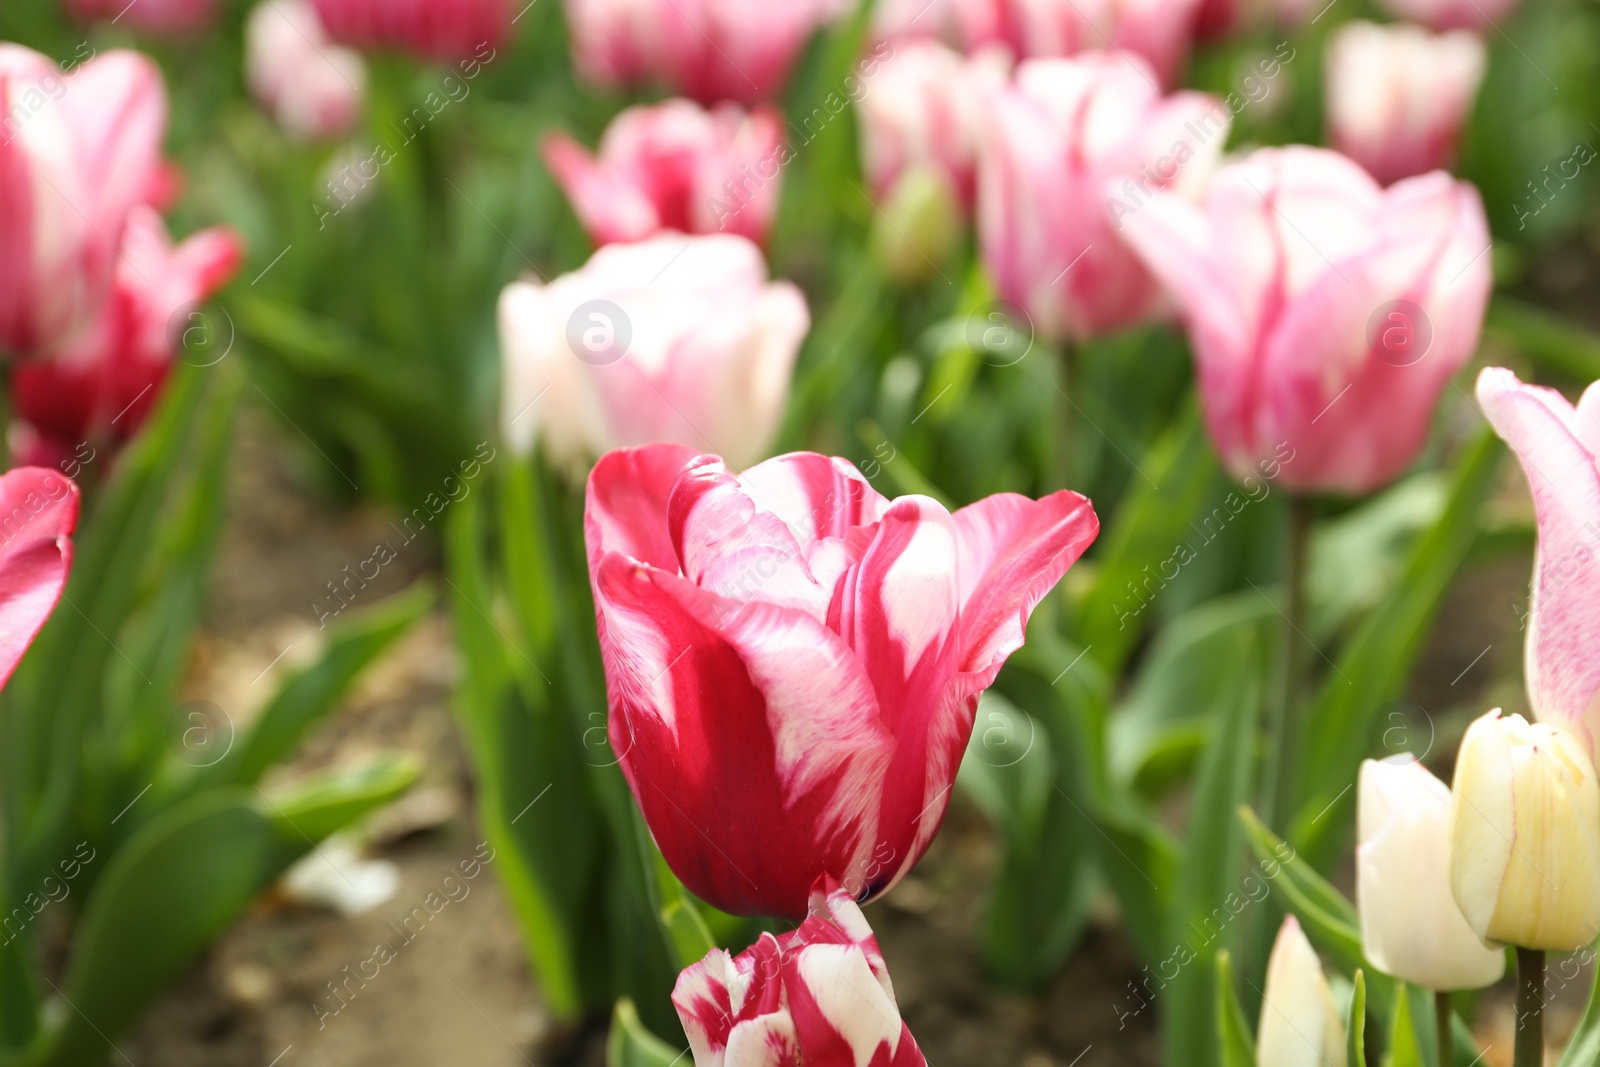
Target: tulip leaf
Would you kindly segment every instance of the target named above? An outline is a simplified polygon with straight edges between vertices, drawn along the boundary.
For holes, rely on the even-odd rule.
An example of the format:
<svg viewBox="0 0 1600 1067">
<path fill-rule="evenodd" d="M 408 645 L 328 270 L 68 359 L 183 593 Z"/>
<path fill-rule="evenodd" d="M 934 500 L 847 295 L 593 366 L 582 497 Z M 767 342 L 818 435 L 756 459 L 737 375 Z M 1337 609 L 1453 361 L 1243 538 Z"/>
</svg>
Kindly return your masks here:
<svg viewBox="0 0 1600 1067">
<path fill-rule="evenodd" d="M 639 1017 L 636 1006 L 631 999 L 623 998 L 616 1003 L 606 1047 L 606 1067 L 672 1067 L 683 1060 L 684 1055 L 646 1029 Z"/>
<path fill-rule="evenodd" d="M 1418 1029 L 1417 1021 L 1419 1017 L 1414 1010 L 1415 994 L 1423 992 L 1405 983 L 1397 982 L 1395 1009 L 1392 1014 L 1388 1045 L 1387 1067 L 1425 1067 L 1433 1061 L 1424 1051 L 1425 1037 Z"/>
<path fill-rule="evenodd" d="M 1219 1062 L 1222 1067 L 1256 1067 L 1256 1052 L 1248 1021 L 1238 998 L 1229 952 L 1225 948 L 1216 953 L 1216 1023 L 1219 1042 Z"/>
<path fill-rule="evenodd" d="M 1595 980 L 1583 1015 L 1557 1067 L 1600 1067 L 1600 982 Z M 1593 959 L 1594 949 L 1590 948 L 1578 957 L 1587 956 Z"/>
<path fill-rule="evenodd" d="M 1346 1024 L 1347 1045 L 1346 1060 L 1346 1067 L 1366 1067 L 1366 1054 L 1365 1041 L 1367 996 L 1364 972 L 1358 968 L 1353 975 L 1353 992 Z"/>
<path fill-rule="evenodd" d="M 1351 974 L 1363 965 L 1359 921 L 1355 907 L 1300 856 L 1295 849 L 1265 826 L 1248 806 L 1241 806 L 1237 814 L 1244 826 L 1250 844 L 1263 864 L 1272 864 L 1282 878 L 1282 886 L 1291 910 L 1299 919 L 1309 938 L 1323 955 L 1331 959 L 1342 973 Z"/>
</svg>

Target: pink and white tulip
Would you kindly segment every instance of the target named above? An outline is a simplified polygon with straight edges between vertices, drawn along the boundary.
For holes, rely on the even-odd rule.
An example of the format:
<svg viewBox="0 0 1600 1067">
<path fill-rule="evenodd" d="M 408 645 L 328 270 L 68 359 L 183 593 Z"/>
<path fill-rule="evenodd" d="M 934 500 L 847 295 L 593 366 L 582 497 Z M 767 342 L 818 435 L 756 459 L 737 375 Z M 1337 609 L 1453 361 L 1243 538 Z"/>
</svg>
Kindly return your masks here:
<svg viewBox="0 0 1600 1067">
<path fill-rule="evenodd" d="M 684 885 L 717 907 L 738 914 L 800 916 L 815 878 L 830 875 L 862 901 L 889 890 L 921 857 L 942 821 L 981 694 L 1022 640 L 1030 613 L 1093 540 L 1099 523 L 1087 499 L 1063 490 L 1038 501 L 1002 493 L 952 513 L 926 496 L 882 497 L 847 460 L 794 452 L 734 475 L 721 459 L 681 445 L 660 444 L 609 453 L 594 468 L 587 487 L 586 538 L 610 703 L 609 738 L 657 843 Z"/>
<path fill-rule="evenodd" d="M 1525 674 L 1530 706 L 1536 720 L 1568 729 L 1592 744 L 1600 738 L 1600 382 L 1586 389 L 1576 407 L 1552 389 L 1520 383 L 1509 369 L 1487 368 L 1479 375 L 1477 399 L 1490 422 L 1519 458 L 1531 490 L 1538 524 L 1538 539 L 1527 624 Z"/>
<path fill-rule="evenodd" d="M 603 86 L 624 87 L 656 84 L 708 104 L 724 101 L 749 102 L 772 98 L 782 93 L 796 59 L 814 33 L 839 15 L 844 5 L 838 0 L 785 0 L 781 3 L 752 3 L 747 0 L 566 0 L 567 18 L 578 70 L 587 80 Z"/>
<path fill-rule="evenodd" d="M 990 50 L 969 59 L 932 40 L 912 40 L 899 45 L 876 74 L 872 87 L 858 103 L 865 174 L 880 202 L 890 200 L 900 179 L 913 168 L 928 167 L 947 184 L 953 201 L 970 213 L 975 202 L 977 162 L 987 95 L 1005 84 L 1011 66 L 1002 52 Z"/>
<path fill-rule="evenodd" d="M 159 71 L 149 59 L 128 51 L 108 52 L 81 65 L 65 78 L 54 61 L 16 44 L 0 44 L 0 351 L 18 355 L 50 350 L 67 341 L 94 318 L 110 287 L 119 252 L 116 243 L 134 206 L 152 196 L 163 178 L 161 147 L 166 125 L 167 101 Z"/>
<path fill-rule="evenodd" d="M 500 298 L 499 317 L 503 367 L 503 428 L 512 450 L 526 453 L 539 440 L 552 462 L 582 471 L 603 451 L 653 441 L 677 441 L 699 450 L 725 450 L 740 465 L 764 458 L 779 426 L 798 349 L 810 326 L 803 294 L 788 282 L 769 282 L 762 254 L 750 240 L 732 235 L 688 236 L 665 232 L 642 243 L 605 245 L 582 269 L 545 284 L 525 279 L 508 286 Z"/>
<path fill-rule="evenodd" d="M 1232 114 L 1214 98 L 1189 91 L 1162 98 L 1148 69 L 1137 59 L 1098 51 L 1067 60 L 1031 60 L 1019 66 L 1014 84 L 991 95 L 979 163 L 977 219 L 981 255 L 1001 296 L 1025 309 L 1043 336 L 1085 338 L 1139 323 L 1163 311 L 1163 294 L 1153 275 L 1118 235 L 1124 217 L 1161 189 L 1196 197 L 1219 160 Z"/>
<path fill-rule="evenodd" d="M 1382 0 L 1380 5 L 1395 17 L 1427 26 L 1437 30 L 1463 29 L 1484 32 L 1493 32 L 1500 22 L 1511 16 L 1520 0 Z"/>
<path fill-rule="evenodd" d="M 185 36 L 203 28 L 211 21 L 216 4 L 214 0 L 137 0 L 136 4 L 125 0 L 67 0 L 66 5 L 75 18 L 84 21 L 113 20 L 142 32 L 158 36 Z"/>
<path fill-rule="evenodd" d="M 591 237 L 599 244 L 639 241 L 666 229 L 692 233 L 733 233 L 760 243 L 766 238 L 776 213 L 786 155 L 782 117 L 768 106 L 746 111 L 736 104 L 720 104 L 710 111 L 687 99 L 674 99 L 661 104 L 628 108 L 609 125 L 594 156 L 564 133 L 550 134 L 543 144 L 543 157 Z"/>
<path fill-rule="evenodd" d="M 1492 281 L 1487 223 L 1477 190 L 1440 172 L 1405 180 L 1385 190 L 1355 164 L 1332 150 L 1293 147 L 1261 150 L 1218 172 L 1203 207 L 1169 194 L 1159 194 L 1124 220 L 1124 235 L 1181 306 L 1197 363 L 1199 388 L 1212 441 L 1233 475 L 1242 477 L 1270 458 L 1294 457 L 1282 466 L 1282 484 L 1295 491 L 1365 494 L 1397 477 L 1416 457 L 1424 443 L 1441 391 L 1476 349 Z"/>
<path fill-rule="evenodd" d="M 1463 125 L 1472 108 L 1485 68 L 1486 52 L 1481 38 L 1462 29 L 1436 35 L 1412 25 L 1383 26 L 1356 20 L 1340 27 L 1330 39 L 1326 67 L 1327 117 L 1331 143 L 1384 184 L 1452 165 Z"/>
<path fill-rule="evenodd" d="M 17 467 L 0 476 L 0 686 L 4 685 L 63 594 L 73 556 L 72 536 L 79 515 L 79 494 L 76 485 L 57 471 L 33 467 Z"/>
<path fill-rule="evenodd" d="M 185 320 L 172 321 L 180 309 L 209 297 L 231 277 L 243 259 L 242 243 L 234 233 L 220 227 L 196 233 L 174 248 L 160 217 L 143 205 L 131 214 L 123 239 L 113 290 L 92 327 L 50 357 L 19 361 L 11 367 L 14 412 L 23 425 L 13 427 L 23 460 L 41 465 L 57 465 L 71 459 L 80 444 L 109 448 L 127 441 L 140 428 L 157 401 L 179 344 L 197 327 Z M 206 337 L 203 342 L 221 348 L 222 339 Z"/>
<path fill-rule="evenodd" d="M 820 879 L 810 894 L 810 912 L 798 929 L 780 936 L 765 932 L 757 943 L 735 957 L 718 948 L 680 974 L 672 998 L 688 1038 L 696 1067 L 925 1067 L 925 1060 L 899 1012 L 888 969 L 869 924 L 850 894 L 833 881 Z"/>
<path fill-rule="evenodd" d="M 367 72 L 361 56 L 353 50 L 336 45 L 328 37 L 310 0 L 267 0 L 252 11 L 245 25 L 245 72 L 253 96 L 290 135 L 305 140 L 332 139 L 347 133 L 360 118 Z"/>
<path fill-rule="evenodd" d="M 511 0 L 312 0 L 329 37 L 341 43 L 363 49 L 397 49 L 441 63 L 476 61 L 486 63 L 493 59 L 497 48 L 509 38 L 514 11 Z"/>
</svg>

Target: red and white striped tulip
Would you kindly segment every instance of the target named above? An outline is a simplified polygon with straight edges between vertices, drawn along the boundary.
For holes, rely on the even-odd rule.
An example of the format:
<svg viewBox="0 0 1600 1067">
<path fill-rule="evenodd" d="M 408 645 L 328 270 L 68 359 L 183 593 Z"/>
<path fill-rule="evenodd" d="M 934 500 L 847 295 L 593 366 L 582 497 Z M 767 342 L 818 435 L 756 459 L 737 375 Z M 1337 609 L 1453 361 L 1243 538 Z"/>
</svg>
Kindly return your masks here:
<svg viewBox="0 0 1600 1067">
<path fill-rule="evenodd" d="M 545 162 L 567 195 L 585 229 L 598 244 L 639 241 L 665 230 L 704 234 L 726 232 L 764 242 L 775 217 L 787 154 L 781 115 L 766 105 L 748 111 L 728 102 L 709 110 L 683 98 L 625 110 L 608 126 L 595 156 L 563 133 L 550 134 L 542 145 Z"/>
<path fill-rule="evenodd" d="M 951 201 L 970 213 L 975 200 L 977 160 L 984 118 L 984 102 L 990 92 L 1004 85 L 1011 67 L 1003 52 L 988 50 L 969 59 L 933 40 L 914 40 L 899 45 L 875 75 L 871 89 L 859 101 L 862 155 L 866 174 L 879 202 L 891 201 L 898 181 L 912 168 L 927 167 L 948 185 Z"/>
<path fill-rule="evenodd" d="M 1269 958 L 1257 1040 L 1257 1064 L 1261 1067 L 1346 1067 L 1346 1035 L 1344 1023 L 1335 1004 L 1320 961 L 1295 916 L 1288 915 L 1281 926 Z"/>
<path fill-rule="evenodd" d="M 127 0 L 66 0 L 66 5 L 74 17 L 82 21 L 113 20 L 145 33 L 157 36 L 186 36 L 204 27 L 211 21 L 216 4 L 214 0 Z"/>
<path fill-rule="evenodd" d="M 1400 475 L 1423 447 L 1441 391 L 1476 349 L 1492 281 L 1487 223 L 1477 190 L 1441 172 L 1404 180 L 1386 190 L 1341 154 L 1323 149 L 1291 147 L 1260 150 L 1218 172 L 1203 206 L 1162 193 L 1125 219 L 1123 234 L 1178 301 L 1188 327 L 1209 434 L 1230 471 L 1240 478 L 1272 458 L 1294 457 L 1282 465 L 1282 483 L 1292 490 L 1367 493 Z"/>
<path fill-rule="evenodd" d="M 514 13 L 511 0 L 312 0 L 331 39 L 361 49 L 398 49 L 439 63 L 488 63 L 509 37 Z"/>
<path fill-rule="evenodd" d="M 215 355 L 201 356 L 199 345 L 211 345 L 219 352 L 226 340 L 192 333 L 209 328 L 174 316 L 187 306 L 208 298 L 232 276 L 243 259 L 242 243 L 233 232 L 218 227 L 192 235 L 174 248 L 159 215 L 142 205 L 131 216 L 123 236 L 113 291 L 91 328 L 51 356 L 14 362 L 11 373 L 14 412 L 24 425 L 13 427 L 23 460 L 41 465 L 56 465 L 70 460 L 81 443 L 104 448 L 125 442 L 140 428 L 158 399 L 175 354 L 172 347 L 190 341 L 196 345 L 195 358 L 209 362 Z"/>
<path fill-rule="evenodd" d="M 51 350 L 88 325 L 107 296 L 119 255 L 116 243 L 134 206 L 152 196 L 163 176 L 161 150 L 167 118 L 167 100 L 158 68 L 146 57 L 127 51 L 111 51 L 80 65 L 64 77 L 54 61 L 19 45 L 0 43 L 0 266 L 0 352 L 20 355 Z"/>
<path fill-rule="evenodd" d="M 4 685 L 60 599 L 66 583 L 73 556 L 72 536 L 79 514 L 79 491 L 74 483 L 55 470 L 23 466 L 0 475 L 0 685 Z"/>
<path fill-rule="evenodd" d="M 1532 494 L 1538 526 L 1538 542 L 1526 629 L 1525 678 L 1530 704 L 1535 719 L 1571 730 L 1592 744 L 1600 738 L 1600 382 L 1588 387 L 1575 407 L 1553 389 L 1521 383 L 1510 370 L 1488 367 L 1479 376 L 1476 393 L 1486 417 L 1519 458 Z"/>
<path fill-rule="evenodd" d="M 1483 988 L 1500 980 L 1505 968 L 1505 953 L 1484 947 L 1457 906 L 1450 889 L 1450 789 L 1413 756 L 1405 755 L 1382 761 L 1364 760 L 1359 775 L 1358 804 L 1357 890 L 1363 954 L 1379 971 L 1434 991 Z"/>
<path fill-rule="evenodd" d="M 1162 189 L 1197 197 L 1221 155 L 1231 118 L 1230 110 L 1212 97 L 1187 91 L 1162 98 L 1149 71 L 1137 58 L 1097 51 L 1066 60 L 1030 60 L 1020 65 L 1014 84 L 991 95 L 979 164 L 977 219 L 981 254 L 1001 296 L 1025 309 L 1039 332 L 1048 337 L 1086 338 L 1139 323 L 1160 314 L 1165 305 L 1160 285 L 1118 234 L 1125 217 Z"/>
<path fill-rule="evenodd" d="M 1407 24 L 1385 26 L 1355 20 L 1340 27 L 1329 40 L 1326 68 L 1327 119 L 1332 145 L 1361 165 L 1383 184 L 1452 165 L 1461 130 L 1471 110 L 1485 69 L 1486 53 L 1481 38 L 1462 29 L 1438 34 Z"/>
<path fill-rule="evenodd" d="M 310 0 L 267 0 L 252 11 L 245 25 L 246 77 L 254 97 L 287 133 L 304 140 L 332 139 L 347 133 L 361 117 L 366 75 L 365 63 L 356 51 L 331 43 Z"/>
<path fill-rule="evenodd" d="M 925 1067 L 925 1059 L 899 1011 L 887 966 L 869 924 L 851 895 L 832 880 L 819 880 L 811 893 L 809 914 L 796 930 L 779 936 L 765 932 L 757 943 L 736 956 L 718 948 L 680 974 L 672 997 L 698 1067 Z"/>
<path fill-rule="evenodd" d="M 763 459 L 778 430 L 798 349 L 810 326 L 803 294 L 789 282 L 769 282 L 761 251 L 748 239 L 731 235 L 688 236 L 665 232 L 642 243 L 605 245 L 582 269 L 546 284 L 524 279 L 505 288 L 499 303 L 505 437 L 514 451 L 528 452 L 539 439 L 553 463 L 582 471 L 605 450 L 652 441 L 677 441 L 701 450 L 725 450 L 739 464 Z"/>
<path fill-rule="evenodd" d="M 862 901 L 889 890 L 923 854 L 942 821 L 981 694 L 1023 639 L 1028 615 L 1095 538 L 1099 523 L 1087 499 L 1064 490 L 1038 501 L 1002 493 L 952 513 L 926 496 L 883 497 L 845 460 L 805 452 L 781 456 L 734 475 L 719 458 L 676 444 L 611 452 L 596 465 L 587 484 L 586 539 L 610 703 L 609 737 L 633 792 L 669 865 L 692 891 L 724 911 L 798 917 L 816 878 L 828 874 Z"/>
<path fill-rule="evenodd" d="M 781 3 L 751 3 L 744 0 L 566 0 L 566 13 L 578 70 L 588 81 L 605 86 L 637 86 L 655 84 L 708 104 L 724 101 L 750 102 L 776 97 L 783 91 L 796 58 L 815 32 L 838 16 L 845 5 L 839 0 L 785 0 Z"/>
<path fill-rule="evenodd" d="M 1492 34 L 1501 21 L 1511 16 L 1520 0 L 1382 0 L 1380 5 L 1395 17 L 1427 26 L 1437 30 L 1465 29 Z"/>
</svg>

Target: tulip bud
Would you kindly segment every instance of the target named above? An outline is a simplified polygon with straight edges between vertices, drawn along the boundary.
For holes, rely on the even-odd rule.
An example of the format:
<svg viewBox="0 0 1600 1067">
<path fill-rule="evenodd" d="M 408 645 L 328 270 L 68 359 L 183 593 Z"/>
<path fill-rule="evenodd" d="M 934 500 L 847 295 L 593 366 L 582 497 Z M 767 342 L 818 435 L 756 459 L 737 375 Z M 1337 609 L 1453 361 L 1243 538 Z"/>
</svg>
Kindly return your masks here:
<svg viewBox="0 0 1600 1067">
<path fill-rule="evenodd" d="M 338 137 L 349 130 L 359 117 L 364 94 L 365 64 L 355 51 L 331 43 L 310 0 L 268 0 L 252 10 L 245 27 L 246 74 L 253 96 L 290 135 L 308 140 Z"/>
<path fill-rule="evenodd" d="M 1357 891 L 1364 955 L 1377 969 L 1415 985 L 1434 990 L 1475 989 L 1497 982 L 1504 972 L 1505 953 L 1485 947 L 1467 924 L 1449 890 L 1449 819 L 1451 799 L 1449 788 L 1412 756 L 1401 756 L 1381 762 L 1366 760 L 1360 769 L 1358 806 Z"/>
<path fill-rule="evenodd" d="M 1346 1032 L 1322 969 L 1321 963 L 1293 914 L 1285 918 L 1270 955 L 1257 1039 L 1257 1067 L 1344 1067 L 1346 1060 Z"/>
<path fill-rule="evenodd" d="M 875 219 L 872 237 L 873 255 L 891 277 L 908 282 L 920 281 L 937 272 L 958 248 L 962 234 L 959 203 L 947 177 L 930 165 L 919 164 L 902 173 Z"/>
<path fill-rule="evenodd" d="M 1485 942 L 1552 951 L 1569 951 L 1590 943 L 1600 931 L 1600 791 L 1587 747 L 1570 733 L 1546 724 L 1530 724 L 1519 715 L 1503 717 L 1497 708 L 1475 721 L 1466 733 L 1458 755 L 1452 796 L 1450 878 L 1452 894 L 1471 928 Z"/>
</svg>

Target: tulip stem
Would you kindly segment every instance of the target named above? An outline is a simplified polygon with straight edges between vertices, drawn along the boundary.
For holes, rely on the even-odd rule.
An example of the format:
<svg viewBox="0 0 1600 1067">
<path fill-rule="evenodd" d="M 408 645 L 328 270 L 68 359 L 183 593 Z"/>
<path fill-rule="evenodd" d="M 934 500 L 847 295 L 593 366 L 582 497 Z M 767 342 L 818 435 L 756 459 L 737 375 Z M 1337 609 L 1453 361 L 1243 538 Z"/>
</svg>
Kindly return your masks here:
<svg viewBox="0 0 1600 1067">
<path fill-rule="evenodd" d="M 1516 1005 L 1516 1029 L 1514 1047 L 1514 1067 L 1542 1067 L 1544 1046 L 1542 1020 L 1545 956 L 1544 950 L 1519 947 L 1517 948 L 1518 986 Z"/>
<path fill-rule="evenodd" d="M 1305 592 L 1304 588 L 1309 539 L 1314 517 L 1314 501 L 1308 496 L 1294 495 L 1290 499 L 1284 575 L 1286 598 L 1278 681 L 1278 697 L 1271 714 L 1270 762 L 1263 786 L 1262 809 L 1271 827 L 1281 827 L 1291 801 L 1289 793 L 1296 776 L 1299 725 L 1296 714 L 1297 697 L 1301 681 L 1304 637 Z"/>
<path fill-rule="evenodd" d="M 1438 1067 L 1454 1067 L 1454 1052 L 1452 1022 L 1453 1014 L 1449 991 L 1435 991 L 1435 1011 L 1438 1046 Z"/>
</svg>

